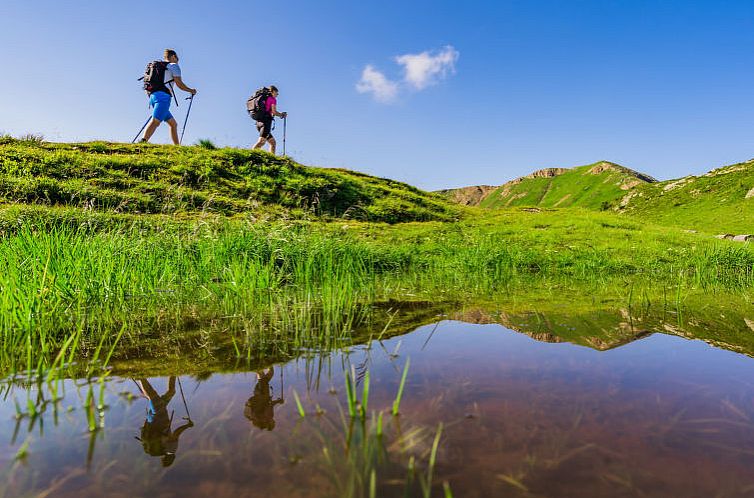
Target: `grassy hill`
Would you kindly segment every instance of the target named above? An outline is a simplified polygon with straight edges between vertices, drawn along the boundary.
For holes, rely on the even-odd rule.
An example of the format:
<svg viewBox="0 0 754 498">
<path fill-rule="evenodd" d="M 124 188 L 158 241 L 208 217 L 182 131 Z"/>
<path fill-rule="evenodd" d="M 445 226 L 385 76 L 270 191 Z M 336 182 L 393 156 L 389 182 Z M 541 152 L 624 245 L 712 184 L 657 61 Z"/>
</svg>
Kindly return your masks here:
<svg viewBox="0 0 754 498">
<path fill-rule="evenodd" d="M 94 212 L 182 216 L 210 213 L 258 217 L 274 215 L 296 216 L 310 215 L 386 222 L 450 220 L 457 216 L 460 209 L 435 194 L 425 192 L 403 183 L 346 170 L 306 167 L 286 158 L 276 157 L 266 152 L 228 148 L 182 147 L 154 145 L 131 145 L 100 142 L 64 144 L 0 137 L 0 206 L 36 205 L 81 208 Z"/>
<path fill-rule="evenodd" d="M 602 162 L 574 168 L 552 168 L 540 170 L 497 187 L 480 186 L 440 191 L 440 195 L 453 202 L 485 208 L 526 207 L 555 208 L 579 207 L 594 210 L 613 210 L 650 223 L 703 231 L 712 234 L 754 234 L 754 160 L 719 168 L 700 176 L 689 176 L 679 179 L 659 182 L 648 176 L 608 162 Z"/>
<path fill-rule="evenodd" d="M 450 200 L 467 205 L 476 205 L 486 208 L 494 208 L 532 206 L 552 208 L 557 207 L 580 207 L 590 209 L 604 209 L 614 201 L 623 197 L 626 191 L 630 190 L 641 184 L 656 181 L 652 178 L 613 163 L 602 161 L 589 165 L 572 168 L 551 168 L 540 170 L 497 187 L 467 188 L 442 191 L 441 194 Z M 476 194 L 472 197 L 468 196 L 467 192 Z"/>
<path fill-rule="evenodd" d="M 641 219 L 662 224 L 680 226 L 716 234 L 731 232 L 738 234 L 754 234 L 754 160 L 719 168 L 700 176 L 688 176 L 680 179 L 640 185 L 613 203 L 614 209 Z"/>
</svg>

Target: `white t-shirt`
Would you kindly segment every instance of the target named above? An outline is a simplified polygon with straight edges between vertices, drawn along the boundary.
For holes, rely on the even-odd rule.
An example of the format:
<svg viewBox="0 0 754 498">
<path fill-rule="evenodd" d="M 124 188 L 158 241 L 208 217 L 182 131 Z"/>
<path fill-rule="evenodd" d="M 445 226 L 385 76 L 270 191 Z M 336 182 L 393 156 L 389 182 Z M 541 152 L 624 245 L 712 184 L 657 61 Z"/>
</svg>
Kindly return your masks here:
<svg viewBox="0 0 754 498">
<path fill-rule="evenodd" d="M 168 63 L 164 75 L 164 82 L 168 88 L 172 91 L 173 87 L 172 83 L 176 77 L 181 77 L 181 71 L 179 65 L 176 63 Z"/>
</svg>

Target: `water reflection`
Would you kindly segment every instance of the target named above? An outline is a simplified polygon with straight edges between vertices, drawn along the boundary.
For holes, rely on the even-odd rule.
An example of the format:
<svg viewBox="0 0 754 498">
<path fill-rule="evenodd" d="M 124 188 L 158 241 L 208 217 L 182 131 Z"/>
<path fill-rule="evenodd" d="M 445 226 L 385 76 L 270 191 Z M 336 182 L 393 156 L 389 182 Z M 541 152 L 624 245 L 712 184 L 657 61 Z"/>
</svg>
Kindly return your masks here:
<svg viewBox="0 0 754 498">
<path fill-rule="evenodd" d="M 273 400 L 272 395 L 272 387 L 270 383 L 274 376 L 274 367 L 270 367 L 256 373 L 257 382 L 254 388 L 254 393 L 246 402 L 244 410 L 244 416 L 252 422 L 254 426 L 262 430 L 272 431 L 275 427 L 274 410 L 275 405 L 285 403 L 281 393 L 280 397 Z"/>
<path fill-rule="evenodd" d="M 450 482 L 454 496 L 578 496 L 582 498 L 608 496 L 751 496 L 754 492 L 754 359 L 708 346 L 723 343 L 749 348 L 751 335 L 739 334 L 738 319 L 726 328 L 710 326 L 712 318 L 684 321 L 684 328 L 657 327 L 650 314 L 601 313 L 589 317 L 527 313 L 490 315 L 466 312 L 462 317 L 477 324 L 438 320 L 399 337 L 374 335 L 375 340 L 332 351 L 308 351 L 293 361 L 248 363 L 247 370 L 192 376 L 138 374 L 108 377 L 105 384 L 106 424 L 87 438 L 86 400 L 99 404 L 99 381 L 62 381 L 58 401 L 47 406 L 38 400 L 53 398 L 45 386 L 14 385 L 0 391 L 0 442 L 12 444 L 0 447 L 0 497 L 41 494 L 77 497 L 110 495 L 239 497 L 254 494 L 269 497 L 370 496 L 370 478 L 375 474 L 377 497 L 426 496 L 424 485 L 430 486 L 430 496 L 443 496 L 443 481 Z M 39 429 L 13 439 L 14 418 L 32 421 L 35 415 Z M 390 414 L 408 358 L 411 362 L 398 417 Z M 357 381 L 352 397 L 357 416 L 349 418 L 345 373 Z M 435 467 L 431 474 L 427 465 L 442 424 Z M 301 417 L 295 403 L 284 403 L 296 390 L 306 415 Z M 691 331 L 709 343 L 679 338 Z M 97 443 L 97 451 L 87 456 L 86 440 Z M 664 329 L 668 334 L 645 334 Z"/>
<path fill-rule="evenodd" d="M 159 456 L 163 467 L 171 466 L 175 459 L 179 440 L 182 433 L 195 425 L 190 417 L 181 386 L 181 394 L 184 401 L 186 416 L 181 418 L 186 422 L 173 430 L 172 428 L 175 411 L 168 412 L 168 407 L 176 392 L 176 376 L 170 376 L 167 389 L 163 396 L 159 394 L 147 379 L 134 380 L 142 395 L 148 400 L 145 419 L 138 438 L 142 445 L 145 453 L 152 456 Z"/>
</svg>

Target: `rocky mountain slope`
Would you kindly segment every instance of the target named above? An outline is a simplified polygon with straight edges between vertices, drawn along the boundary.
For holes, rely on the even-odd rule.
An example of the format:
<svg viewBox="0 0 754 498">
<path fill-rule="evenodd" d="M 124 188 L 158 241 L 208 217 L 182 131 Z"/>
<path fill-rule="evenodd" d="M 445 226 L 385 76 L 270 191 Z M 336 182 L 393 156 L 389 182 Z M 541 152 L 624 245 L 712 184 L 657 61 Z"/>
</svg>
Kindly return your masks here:
<svg viewBox="0 0 754 498">
<path fill-rule="evenodd" d="M 581 207 L 597 209 L 604 209 L 614 201 L 623 197 L 624 193 L 642 184 L 655 182 L 655 178 L 607 161 L 601 161 L 594 164 L 572 168 L 548 168 L 539 170 L 496 187 L 484 186 L 445 190 L 438 192 L 448 199 L 461 204 L 491 208 L 526 206 L 549 207 Z"/>
</svg>

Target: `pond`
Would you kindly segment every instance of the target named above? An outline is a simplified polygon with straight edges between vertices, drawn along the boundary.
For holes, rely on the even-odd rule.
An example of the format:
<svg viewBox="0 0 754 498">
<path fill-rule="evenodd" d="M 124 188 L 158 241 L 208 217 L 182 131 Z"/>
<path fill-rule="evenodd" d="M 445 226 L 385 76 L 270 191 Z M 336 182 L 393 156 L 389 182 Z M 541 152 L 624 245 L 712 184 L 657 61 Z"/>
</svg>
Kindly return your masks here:
<svg viewBox="0 0 754 498">
<path fill-rule="evenodd" d="M 0 496 L 207 496 L 220 497 L 443 496 L 468 497 L 515 496 L 601 497 L 606 496 L 754 496 L 754 358 L 673 334 L 673 325 L 648 331 L 633 328 L 610 343 L 602 329 L 580 334 L 580 340 L 551 332 L 559 327 L 516 326 L 517 318 L 509 318 L 507 326 L 466 315 L 440 316 L 401 335 L 325 351 L 305 348 L 291 361 L 256 365 L 248 371 L 238 365 L 190 375 L 163 365 L 165 375 L 149 377 L 133 369 L 99 378 L 61 380 L 56 384 L 6 381 L 0 400 Z M 356 384 L 350 395 L 357 402 L 349 404 L 348 381 Z M 738 332 L 754 334 L 743 324 Z"/>
</svg>

